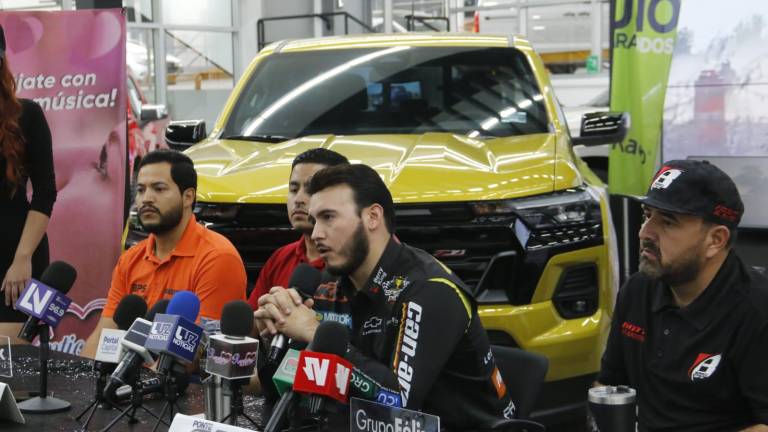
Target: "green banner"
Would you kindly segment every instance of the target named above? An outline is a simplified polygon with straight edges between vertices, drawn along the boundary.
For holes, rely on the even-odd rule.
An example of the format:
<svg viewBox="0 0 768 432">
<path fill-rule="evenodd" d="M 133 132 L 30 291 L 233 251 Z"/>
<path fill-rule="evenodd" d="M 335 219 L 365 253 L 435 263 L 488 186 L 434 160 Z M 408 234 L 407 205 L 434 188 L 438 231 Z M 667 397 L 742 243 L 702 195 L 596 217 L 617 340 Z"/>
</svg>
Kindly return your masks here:
<svg viewBox="0 0 768 432">
<path fill-rule="evenodd" d="M 612 145 L 609 164 L 609 189 L 611 194 L 636 195 L 645 194 L 657 166 L 663 117 L 664 100 L 675 41 L 681 4 L 681 0 L 612 0 L 612 36 L 611 111 L 627 111 L 631 116 L 631 128 L 623 142 Z"/>
</svg>

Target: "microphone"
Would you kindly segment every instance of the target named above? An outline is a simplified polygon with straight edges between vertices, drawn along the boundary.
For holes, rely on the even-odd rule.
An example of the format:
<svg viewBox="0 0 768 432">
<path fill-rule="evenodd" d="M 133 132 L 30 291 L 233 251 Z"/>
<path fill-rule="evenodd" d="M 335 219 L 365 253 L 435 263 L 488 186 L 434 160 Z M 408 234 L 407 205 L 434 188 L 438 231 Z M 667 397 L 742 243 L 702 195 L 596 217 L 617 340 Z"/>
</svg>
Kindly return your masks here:
<svg viewBox="0 0 768 432">
<path fill-rule="evenodd" d="M 103 364 L 115 364 L 119 363 L 121 352 L 121 348 L 120 341 L 135 320 L 140 317 L 145 315 L 147 311 L 147 304 L 141 297 L 133 294 L 124 297 L 120 302 L 116 308 L 113 316 L 113 320 L 119 329 L 103 329 L 101 333 L 96 353 L 95 360 Z"/>
<path fill-rule="evenodd" d="M 263 432 L 276 432 L 284 429 L 287 421 L 289 412 L 294 408 L 299 392 L 303 393 L 328 395 L 335 398 L 339 397 L 343 401 L 348 392 L 351 364 L 338 357 L 345 353 L 350 337 L 348 328 L 342 324 L 331 321 L 324 321 L 319 324 L 314 337 L 305 351 L 300 352 L 293 389 L 286 391 L 275 406 L 272 414 Z M 320 378 L 320 373 L 314 375 L 314 370 L 324 370 L 323 387 L 313 382 L 310 384 L 305 369 L 308 363 L 314 377 Z M 310 400 L 310 410 L 314 405 L 318 412 L 321 407 L 316 406 L 321 403 Z M 327 385 L 332 385 L 336 390 L 326 390 Z M 331 358 L 322 358 L 326 356 L 333 358 L 334 365 L 331 369 Z M 329 372 L 333 375 L 331 380 L 327 379 Z M 320 350 L 333 353 L 324 355 Z M 317 367 L 311 366 L 317 361 Z"/>
<path fill-rule="evenodd" d="M 163 392 L 163 381 L 158 377 L 151 377 L 153 378 L 142 379 L 138 387 L 141 397 L 150 394 Z M 114 399 L 117 402 L 122 402 L 129 399 L 133 393 L 132 386 L 120 386 L 115 392 Z"/>
<path fill-rule="evenodd" d="M 229 402 L 229 411 L 225 417 L 216 420 L 222 423 L 229 419 L 231 425 L 236 425 L 239 417 L 245 417 L 254 427 L 258 427 L 257 423 L 244 412 L 242 393 L 242 385 L 248 383 L 248 378 L 255 375 L 256 361 L 258 353 L 259 341 L 249 337 L 253 327 L 253 311 L 250 305 L 245 301 L 237 300 L 227 303 L 223 308 L 220 322 L 221 334 L 212 335 L 208 339 L 209 344 L 207 349 L 206 370 L 209 374 L 215 375 L 227 380 L 225 384 L 231 394 Z M 206 398 L 206 406 L 220 406 L 223 400 L 214 400 L 210 399 L 215 394 L 203 392 Z"/>
<path fill-rule="evenodd" d="M 156 315 L 145 343 L 144 347 L 159 354 L 158 373 L 163 374 L 168 374 L 175 364 L 188 364 L 194 360 L 202 336 L 202 328 L 195 324 L 199 313 L 200 301 L 194 293 L 187 291 L 179 291 L 172 298 L 164 315 L 160 313 Z M 177 372 L 185 373 L 181 369 Z"/>
<path fill-rule="evenodd" d="M 320 334 L 316 333 L 312 350 L 306 350 L 300 353 L 297 371 L 293 387 L 293 391 L 310 395 L 309 402 L 310 414 L 317 415 L 322 411 L 324 396 L 337 400 L 342 403 L 347 403 L 349 396 L 349 386 L 352 368 L 352 364 L 343 358 L 346 352 L 350 337 L 348 328 L 342 324 L 331 321 Z"/>
<path fill-rule="evenodd" d="M 102 329 L 95 358 L 94 369 L 98 374 L 96 380 L 94 398 L 90 403 L 75 419 L 79 421 L 81 417 L 90 412 L 81 429 L 86 430 L 98 406 L 104 402 L 109 402 L 104 396 L 104 390 L 107 383 L 107 376 L 113 372 L 120 358 L 121 350 L 120 342 L 133 321 L 146 313 L 147 309 L 146 302 L 140 297 L 136 295 L 127 295 L 120 301 L 115 310 L 113 318 L 119 329 Z"/>
<path fill-rule="evenodd" d="M 154 305 L 147 313 L 145 318 L 137 318 L 130 327 L 120 343 L 124 351 L 120 361 L 115 370 L 110 377 L 104 390 L 104 397 L 114 400 L 114 396 L 117 389 L 124 385 L 130 385 L 134 381 L 140 366 L 144 363 L 152 363 L 154 360 L 152 353 L 144 347 L 146 341 L 152 327 L 152 322 L 147 319 L 165 311 L 169 303 L 167 300 L 161 300 Z"/>
<path fill-rule="evenodd" d="M 76 270 L 70 265 L 62 261 L 55 261 L 45 269 L 39 281 L 31 278 L 15 305 L 16 309 L 21 311 L 30 316 L 20 330 L 18 337 L 31 343 L 39 332 L 39 320 L 52 328 L 56 327 L 63 317 L 71 301 L 65 294 L 70 290 L 77 276 Z"/>
<path fill-rule="evenodd" d="M 160 313 L 165 313 L 171 300 L 167 299 L 162 299 L 156 303 L 153 307 L 149 309 L 144 318 L 145 319 L 150 322 L 154 321 L 156 315 Z"/>
<path fill-rule="evenodd" d="M 272 380 L 279 395 L 281 395 L 291 390 L 294 382 L 299 359 L 300 351 L 293 349 L 289 349 L 286 353 L 277 369 L 272 376 Z"/>
<path fill-rule="evenodd" d="M 320 284 L 322 276 L 320 271 L 306 263 L 300 263 L 294 270 L 289 282 L 289 287 L 296 289 L 303 299 L 312 298 L 317 288 Z M 268 363 L 277 363 L 285 353 L 288 344 L 286 336 L 277 333 L 272 339 L 269 352 L 267 359 Z"/>
<path fill-rule="evenodd" d="M 253 327 L 253 310 L 247 302 L 240 300 L 227 303 L 222 309 L 221 328 L 222 333 L 210 336 L 207 352 L 206 371 L 211 374 L 217 375 L 223 378 L 232 380 L 254 376 L 259 342 L 249 336 Z"/>
</svg>

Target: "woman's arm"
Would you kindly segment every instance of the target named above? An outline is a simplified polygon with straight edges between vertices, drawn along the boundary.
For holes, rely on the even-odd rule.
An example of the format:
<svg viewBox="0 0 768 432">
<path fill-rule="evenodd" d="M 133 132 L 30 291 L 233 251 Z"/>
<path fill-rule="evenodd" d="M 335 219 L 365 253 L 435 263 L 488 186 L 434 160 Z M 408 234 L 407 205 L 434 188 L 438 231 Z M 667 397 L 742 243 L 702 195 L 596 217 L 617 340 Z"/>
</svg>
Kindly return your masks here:
<svg viewBox="0 0 768 432">
<path fill-rule="evenodd" d="M 15 303 L 32 274 L 32 256 L 37 248 L 45 233 L 49 222 L 49 216 L 34 210 L 30 210 L 27 215 L 20 240 L 15 253 L 14 259 L 3 278 L 1 289 L 4 293 L 5 304 L 9 306 Z"/>
</svg>

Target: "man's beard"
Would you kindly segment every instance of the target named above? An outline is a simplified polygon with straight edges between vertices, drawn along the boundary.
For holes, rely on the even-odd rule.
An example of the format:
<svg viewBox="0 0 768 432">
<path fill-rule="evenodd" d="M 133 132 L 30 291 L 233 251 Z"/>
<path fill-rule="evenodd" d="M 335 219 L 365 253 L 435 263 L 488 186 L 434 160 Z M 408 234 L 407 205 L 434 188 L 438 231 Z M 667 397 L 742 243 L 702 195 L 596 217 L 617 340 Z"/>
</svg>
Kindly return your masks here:
<svg viewBox="0 0 768 432">
<path fill-rule="evenodd" d="M 346 276 L 355 272 L 362 264 L 365 260 L 369 252 L 369 242 L 362 221 L 361 221 L 353 234 L 352 238 L 344 244 L 339 253 L 340 256 L 347 257 L 347 261 L 339 266 L 333 266 L 326 264 L 326 270 L 331 274 L 335 276 Z"/>
<path fill-rule="evenodd" d="M 678 286 L 692 281 L 697 277 L 701 270 L 702 264 L 701 255 L 702 255 L 700 246 L 696 243 L 688 249 L 680 253 L 680 258 L 675 261 L 664 263 L 658 246 L 649 241 L 641 241 L 641 253 L 639 261 L 639 270 L 650 278 L 660 280 L 671 286 Z M 647 248 L 657 256 L 657 261 L 652 261 L 642 256 L 642 248 Z"/>
<path fill-rule="evenodd" d="M 180 203 L 178 206 L 171 209 L 164 213 L 155 208 L 153 208 L 160 216 L 159 221 L 155 223 L 143 223 L 140 212 L 138 220 L 141 226 L 145 231 L 156 235 L 165 233 L 173 229 L 178 226 L 182 219 L 183 212 L 183 208 Z"/>
</svg>

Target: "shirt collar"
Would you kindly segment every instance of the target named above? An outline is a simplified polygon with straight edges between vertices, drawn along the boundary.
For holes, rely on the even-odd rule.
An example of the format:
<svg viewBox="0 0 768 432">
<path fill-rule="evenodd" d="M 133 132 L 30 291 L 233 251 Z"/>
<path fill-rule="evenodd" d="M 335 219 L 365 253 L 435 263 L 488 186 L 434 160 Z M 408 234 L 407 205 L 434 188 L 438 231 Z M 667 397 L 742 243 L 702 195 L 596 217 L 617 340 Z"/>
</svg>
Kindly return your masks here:
<svg viewBox="0 0 768 432">
<path fill-rule="evenodd" d="M 387 278 L 392 276 L 392 269 L 398 259 L 404 246 L 392 236 L 390 239 L 380 259 L 366 282 L 360 291 L 372 299 L 383 298 L 384 296 L 383 290 L 381 285 Z M 345 287 L 352 287 L 354 290 L 354 286 L 347 275 L 340 279 L 340 284 Z"/>
<path fill-rule="evenodd" d="M 731 251 L 713 279 L 704 291 L 692 303 L 680 309 L 675 302 L 670 288 L 667 284 L 660 282 L 656 283 L 652 306 L 652 311 L 656 313 L 669 309 L 677 309 L 680 315 L 692 323 L 700 330 L 706 327 L 715 315 L 714 304 L 726 301 L 734 296 L 734 290 L 741 276 L 741 267 L 739 258 Z"/>
<path fill-rule="evenodd" d="M 194 256 L 198 248 L 200 238 L 204 227 L 197 223 L 194 215 L 191 216 L 179 241 L 166 260 L 173 256 Z M 160 262 L 155 255 L 154 250 L 156 239 L 155 234 L 150 234 L 147 241 L 144 254 L 144 259 Z"/>
</svg>

